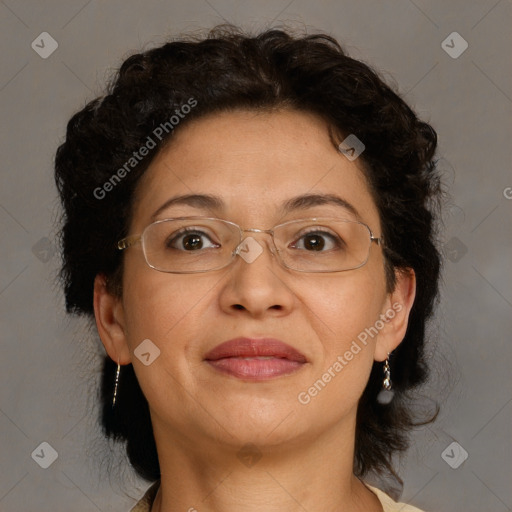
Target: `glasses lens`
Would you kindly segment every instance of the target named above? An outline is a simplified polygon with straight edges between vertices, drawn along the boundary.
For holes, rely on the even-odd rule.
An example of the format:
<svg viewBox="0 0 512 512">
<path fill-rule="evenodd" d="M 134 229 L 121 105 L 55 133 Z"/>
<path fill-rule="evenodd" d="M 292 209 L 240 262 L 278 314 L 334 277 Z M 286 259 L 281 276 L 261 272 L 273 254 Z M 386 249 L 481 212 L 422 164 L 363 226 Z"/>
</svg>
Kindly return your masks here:
<svg viewBox="0 0 512 512">
<path fill-rule="evenodd" d="M 231 260 L 233 250 L 237 245 L 240 237 L 238 227 L 222 221 L 200 218 L 189 218 L 158 221 L 148 226 L 143 233 L 142 240 L 144 255 L 149 266 L 158 270 L 166 272 L 188 273 L 212 270 L 225 266 Z"/>
<path fill-rule="evenodd" d="M 355 221 L 334 219 L 312 219 L 303 221 L 295 221 L 281 225 L 274 230 L 275 243 L 285 266 L 291 269 L 308 272 L 331 272 L 355 269 L 365 264 L 368 259 L 371 241 L 369 228 L 364 224 Z"/>
</svg>

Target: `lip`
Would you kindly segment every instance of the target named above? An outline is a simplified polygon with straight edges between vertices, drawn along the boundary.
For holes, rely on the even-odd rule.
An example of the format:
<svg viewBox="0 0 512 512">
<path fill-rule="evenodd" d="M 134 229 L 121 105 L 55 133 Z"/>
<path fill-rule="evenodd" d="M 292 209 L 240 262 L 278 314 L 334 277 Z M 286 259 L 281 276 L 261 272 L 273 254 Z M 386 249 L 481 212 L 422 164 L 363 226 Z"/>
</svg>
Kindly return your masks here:
<svg viewBox="0 0 512 512">
<path fill-rule="evenodd" d="M 306 357 L 301 353 L 289 345 L 277 339 L 271 338 L 254 339 L 242 337 L 224 342 L 214 348 L 205 355 L 204 359 L 213 368 L 223 373 L 228 374 L 240 379 L 258 381 L 271 379 L 296 372 L 307 362 Z"/>
</svg>

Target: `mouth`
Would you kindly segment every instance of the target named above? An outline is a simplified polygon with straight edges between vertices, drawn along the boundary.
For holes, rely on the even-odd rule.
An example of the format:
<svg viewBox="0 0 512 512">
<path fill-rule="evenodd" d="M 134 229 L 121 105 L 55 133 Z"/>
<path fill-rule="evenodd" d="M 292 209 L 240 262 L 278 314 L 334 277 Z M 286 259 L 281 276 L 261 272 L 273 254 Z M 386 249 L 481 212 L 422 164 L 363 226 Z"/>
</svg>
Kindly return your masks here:
<svg viewBox="0 0 512 512">
<path fill-rule="evenodd" d="M 307 361 L 305 356 L 289 345 L 279 340 L 271 338 L 260 339 L 242 338 L 238 338 L 222 343 L 206 354 L 204 359 L 211 367 L 220 372 L 244 380 L 261 381 L 291 374 L 299 370 Z"/>
</svg>

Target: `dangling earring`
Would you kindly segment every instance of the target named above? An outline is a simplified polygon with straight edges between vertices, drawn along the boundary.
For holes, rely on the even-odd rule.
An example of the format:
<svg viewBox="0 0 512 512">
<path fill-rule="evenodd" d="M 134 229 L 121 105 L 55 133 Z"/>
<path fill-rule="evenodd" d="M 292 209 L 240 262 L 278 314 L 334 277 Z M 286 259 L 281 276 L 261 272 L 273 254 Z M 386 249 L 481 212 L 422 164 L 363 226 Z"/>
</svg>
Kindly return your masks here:
<svg viewBox="0 0 512 512">
<path fill-rule="evenodd" d="M 115 384 L 113 398 L 112 405 L 112 409 L 114 408 L 116 400 L 118 385 L 120 372 L 120 368 L 119 359 L 118 361 L 116 375 L 115 380 Z"/>
<path fill-rule="evenodd" d="M 388 353 L 388 357 L 384 364 L 383 371 L 384 373 L 383 386 L 377 397 L 377 401 L 382 404 L 389 404 L 392 400 L 394 396 L 394 391 L 392 390 L 391 373 L 390 369 L 389 360 L 390 353 Z"/>
</svg>

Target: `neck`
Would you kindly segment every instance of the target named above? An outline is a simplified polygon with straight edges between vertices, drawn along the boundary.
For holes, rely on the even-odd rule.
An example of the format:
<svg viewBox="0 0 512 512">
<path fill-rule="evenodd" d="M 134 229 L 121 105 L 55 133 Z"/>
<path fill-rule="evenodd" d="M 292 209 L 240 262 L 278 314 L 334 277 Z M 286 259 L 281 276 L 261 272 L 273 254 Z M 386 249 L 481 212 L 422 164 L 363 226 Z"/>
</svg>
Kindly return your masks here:
<svg viewBox="0 0 512 512">
<path fill-rule="evenodd" d="M 233 512 L 243 510 L 247 512 L 303 512 L 307 510 L 346 512 L 381 512 L 382 508 L 378 499 L 353 473 L 354 439 L 354 421 L 350 427 L 352 436 L 341 435 L 337 427 L 313 439 L 297 439 L 292 442 L 258 446 L 241 444 L 230 445 L 186 439 L 180 436 L 168 437 L 170 432 L 154 421 L 154 429 L 161 471 L 161 484 L 151 512 Z"/>
</svg>

